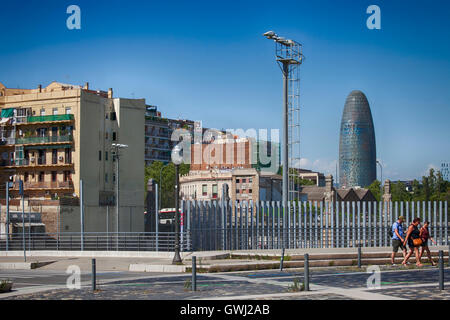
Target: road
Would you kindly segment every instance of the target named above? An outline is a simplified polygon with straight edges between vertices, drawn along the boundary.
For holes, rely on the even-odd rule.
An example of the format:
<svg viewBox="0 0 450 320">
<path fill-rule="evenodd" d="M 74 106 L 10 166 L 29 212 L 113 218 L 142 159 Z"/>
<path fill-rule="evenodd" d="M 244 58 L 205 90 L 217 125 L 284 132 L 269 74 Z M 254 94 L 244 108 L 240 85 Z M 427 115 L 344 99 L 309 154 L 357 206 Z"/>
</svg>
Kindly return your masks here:
<svg viewBox="0 0 450 320">
<path fill-rule="evenodd" d="M 303 283 L 303 271 L 286 270 L 281 272 L 276 270 L 267 271 L 197 274 L 197 291 L 188 290 L 191 274 L 134 273 L 122 271 L 101 272 L 97 274 L 98 292 L 91 292 L 91 275 L 87 272 L 81 273 L 81 289 L 77 290 L 66 289 L 66 282 L 69 275 L 63 272 L 46 270 L 14 271 L 0 271 L 0 278 L 8 278 L 14 280 L 14 293 L 0 294 L 0 299 L 48 299 L 52 300 L 69 299 L 91 300 L 96 299 L 116 299 L 125 300 L 129 299 L 160 300 L 223 299 L 261 300 L 268 299 L 341 299 L 345 300 L 364 299 L 450 299 L 450 268 L 445 268 L 446 290 L 438 291 L 438 269 L 430 267 L 419 269 L 406 269 L 399 267 L 380 271 L 381 289 L 367 289 L 367 280 L 372 274 L 366 273 L 364 268 L 360 271 L 338 268 L 317 268 L 310 271 L 311 292 L 289 292 L 288 287 L 293 285 L 295 279 Z"/>
</svg>

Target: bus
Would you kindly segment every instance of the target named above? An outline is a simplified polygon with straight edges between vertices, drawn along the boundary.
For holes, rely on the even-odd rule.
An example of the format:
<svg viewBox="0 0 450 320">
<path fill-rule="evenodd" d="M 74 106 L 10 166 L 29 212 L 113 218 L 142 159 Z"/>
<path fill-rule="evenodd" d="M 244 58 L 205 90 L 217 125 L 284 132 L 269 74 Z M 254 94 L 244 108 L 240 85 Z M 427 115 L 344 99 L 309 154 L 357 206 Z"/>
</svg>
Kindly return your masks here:
<svg viewBox="0 0 450 320">
<path fill-rule="evenodd" d="M 160 232 L 171 232 L 175 231 L 175 215 L 176 209 L 174 208 L 167 208 L 159 210 L 159 224 L 158 228 Z M 183 232 L 184 226 L 184 213 L 179 208 L 180 218 L 180 231 Z"/>
</svg>

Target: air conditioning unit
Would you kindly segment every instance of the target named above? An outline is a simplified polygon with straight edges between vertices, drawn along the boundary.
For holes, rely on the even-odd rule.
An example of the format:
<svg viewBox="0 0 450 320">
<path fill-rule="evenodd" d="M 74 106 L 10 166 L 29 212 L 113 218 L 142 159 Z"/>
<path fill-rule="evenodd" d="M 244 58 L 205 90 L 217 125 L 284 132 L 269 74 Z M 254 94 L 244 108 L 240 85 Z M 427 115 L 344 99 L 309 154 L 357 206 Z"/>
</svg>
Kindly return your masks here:
<svg viewBox="0 0 450 320">
<path fill-rule="evenodd" d="M 31 163 L 34 163 L 35 161 L 35 157 L 31 157 L 30 160 Z"/>
<path fill-rule="evenodd" d="M 63 156 L 59 156 L 58 159 L 59 161 L 63 161 Z"/>
</svg>

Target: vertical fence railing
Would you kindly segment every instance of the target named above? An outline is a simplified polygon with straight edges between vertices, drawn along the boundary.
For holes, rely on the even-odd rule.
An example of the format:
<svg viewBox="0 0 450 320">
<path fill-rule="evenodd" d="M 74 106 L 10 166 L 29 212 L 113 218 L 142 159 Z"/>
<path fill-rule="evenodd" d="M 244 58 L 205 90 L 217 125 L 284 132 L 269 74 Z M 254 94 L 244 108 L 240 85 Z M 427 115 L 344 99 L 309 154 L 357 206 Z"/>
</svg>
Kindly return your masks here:
<svg viewBox="0 0 450 320">
<path fill-rule="evenodd" d="M 387 232 L 399 216 L 404 216 L 406 220 L 404 224 L 405 230 L 415 217 L 420 217 L 422 222 L 431 221 L 430 233 L 440 246 L 448 244 L 448 234 L 449 224 L 447 212 L 448 204 L 442 201 L 406 202 L 340 202 L 332 203 L 311 201 L 295 202 L 290 202 L 285 209 L 280 201 L 246 202 L 221 202 L 216 205 L 204 201 L 200 203 L 193 202 L 186 206 L 189 218 L 187 239 L 191 239 L 192 250 L 241 250 L 274 249 L 313 248 L 336 247 L 349 248 L 358 246 L 369 247 L 389 246 L 393 243 Z"/>
<path fill-rule="evenodd" d="M 405 217 L 404 230 L 417 217 L 421 218 L 421 222 L 430 221 L 430 233 L 438 245 L 449 245 L 449 237 L 448 202 L 439 201 L 385 202 L 342 202 L 332 203 L 311 201 L 291 202 L 285 209 L 281 202 L 270 201 L 242 203 L 230 201 L 185 201 L 180 206 L 185 214 L 182 246 L 184 251 L 217 250 L 240 250 L 312 248 L 340 247 L 344 248 L 355 247 L 360 244 L 364 247 L 391 246 L 392 241 L 387 232 L 400 215 Z M 109 233 L 86 234 L 85 249 L 100 250 L 157 250 L 158 243 L 160 250 L 168 250 L 173 247 L 173 233 Z M 28 250 L 81 250 L 81 233 L 67 233 L 61 232 L 56 234 L 40 234 L 30 233 L 28 241 Z M 9 250 L 21 250 L 23 245 L 20 237 L 13 231 L 8 238 Z M 0 250 L 6 250 L 6 234 L 0 234 Z M 111 245 L 117 241 L 119 247 Z"/>
</svg>

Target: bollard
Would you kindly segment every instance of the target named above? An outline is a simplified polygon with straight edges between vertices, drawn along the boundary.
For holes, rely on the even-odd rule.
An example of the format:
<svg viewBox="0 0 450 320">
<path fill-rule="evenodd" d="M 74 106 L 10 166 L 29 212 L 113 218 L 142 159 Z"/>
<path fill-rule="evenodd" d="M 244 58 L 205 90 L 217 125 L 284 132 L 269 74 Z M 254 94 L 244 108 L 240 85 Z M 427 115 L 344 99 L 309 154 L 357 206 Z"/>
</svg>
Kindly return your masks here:
<svg viewBox="0 0 450 320">
<path fill-rule="evenodd" d="M 358 262 L 358 268 L 361 268 L 362 263 L 361 260 L 362 254 L 361 249 L 361 245 L 358 245 L 358 259 L 357 264 Z"/>
<path fill-rule="evenodd" d="M 95 291 L 96 289 L 96 259 L 92 259 L 92 291 Z"/>
<path fill-rule="evenodd" d="M 285 253 L 285 248 L 282 248 L 282 252 L 280 262 L 280 271 L 283 271 L 284 255 Z"/>
<path fill-rule="evenodd" d="M 439 286 L 439 290 L 444 290 L 444 263 L 443 250 L 439 250 Z"/>
<path fill-rule="evenodd" d="M 196 291 L 196 260 L 196 256 L 193 256 L 192 259 L 192 291 Z"/>
<path fill-rule="evenodd" d="M 310 255 L 306 254 L 304 256 L 304 277 L 305 291 L 309 291 L 309 256 Z"/>
</svg>

